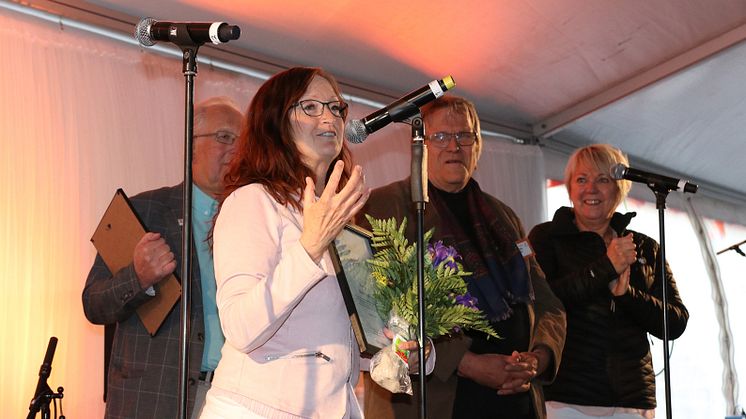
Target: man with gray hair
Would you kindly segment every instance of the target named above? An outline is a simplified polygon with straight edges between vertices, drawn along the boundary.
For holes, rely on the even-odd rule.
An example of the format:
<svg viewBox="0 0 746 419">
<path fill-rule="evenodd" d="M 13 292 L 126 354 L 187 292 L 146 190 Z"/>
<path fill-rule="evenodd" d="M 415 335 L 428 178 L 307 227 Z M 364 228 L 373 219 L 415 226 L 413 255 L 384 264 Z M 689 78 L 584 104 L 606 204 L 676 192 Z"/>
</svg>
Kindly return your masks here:
<svg viewBox="0 0 746 419">
<path fill-rule="evenodd" d="M 460 255 L 465 270 L 472 273 L 465 279 L 469 291 L 501 339 L 488 339 L 484 333 L 469 331 L 435 339 L 437 360 L 433 374 L 427 377 L 429 419 L 468 418 L 542 419 L 546 417 L 541 385 L 552 381 L 557 371 L 565 337 L 565 314 L 561 303 L 550 289 L 527 242 L 522 223 L 512 209 L 494 197 L 484 192 L 472 177 L 481 154 L 482 140 L 478 115 L 473 104 L 467 99 L 446 95 L 424 106 L 421 111 L 426 133 L 425 142 L 428 147 L 429 202 L 425 214 L 425 231 L 435 227 L 431 242 L 442 240 L 445 245 L 454 246 Z M 415 211 L 411 199 L 410 179 L 405 179 L 374 190 L 361 212 L 380 218 L 408 218 L 406 237 L 412 242 L 415 238 Z M 365 416 L 379 418 L 411 418 L 417 415 L 419 399 L 406 395 L 392 395 L 366 381 Z M 366 220 L 358 220 L 366 227 Z"/>
<path fill-rule="evenodd" d="M 136 314 L 136 308 L 155 297 L 153 286 L 180 268 L 181 259 L 183 184 L 144 192 L 131 198 L 132 205 L 148 231 L 136 245 L 130 265 L 113 274 L 98 254 L 88 277 L 82 295 L 84 312 L 88 320 L 95 324 L 116 324 L 107 377 L 108 389 L 105 418 L 174 418 L 177 412 L 179 375 L 180 303 L 168 315 L 155 335 L 151 337 Z M 223 186 L 223 176 L 233 154 L 242 121 L 242 113 L 233 101 L 225 97 L 215 97 L 198 104 L 194 111 L 192 208 L 193 232 L 192 253 L 195 257 L 191 276 L 191 326 L 189 339 L 188 412 L 194 417 L 198 416 L 218 362 L 224 339 L 220 326 L 215 299 L 216 288 L 211 251 L 207 239 Z"/>
</svg>

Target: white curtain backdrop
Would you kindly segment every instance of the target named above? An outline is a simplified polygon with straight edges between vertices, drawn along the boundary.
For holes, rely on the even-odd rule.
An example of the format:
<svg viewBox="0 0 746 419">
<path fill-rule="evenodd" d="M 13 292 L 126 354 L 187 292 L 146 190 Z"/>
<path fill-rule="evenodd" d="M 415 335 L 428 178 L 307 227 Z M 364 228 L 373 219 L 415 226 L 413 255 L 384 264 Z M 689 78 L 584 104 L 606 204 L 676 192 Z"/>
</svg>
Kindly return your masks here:
<svg viewBox="0 0 746 419">
<path fill-rule="evenodd" d="M 82 313 L 81 291 L 96 252 L 89 239 L 115 190 L 121 186 L 129 196 L 158 186 L 177 184 L 182 177 L 184 83 L 180 59 L 167 58 L 131 45 L 0 9 L 0 56 L 5 57 L 0 67 L 0 283 L 4 290 L 0 299 L 0 372 L 0 417 L 22 417 L 27 411 L 49 336 L 60 338 L 48 384 L 53 388 L 65 386 L 64 411 L 69 418 L 103 417 L 103 327 L 89 324 Z M 542 155 L 540 149 L 494 141 L 486 142 L 477 176 L 483 189 L 506 201 L 523 217 L 527 228 L 541 220 L 544 204 Z M 376 187 L 407 176 L 409 170 L 408 127 L 390 127 L 352 149 L 357 161 L 363 165 L 369 185 Z M 195 103 L 215 95 L 230 95 L 244 110 L 261 81 L 201 66 L 196 80 Z M 352 117 L 359 117 L 373 110 L 354 103 Z"/>
<path fill-rule="evenodd" d="M 712 298 L 719 330 L 718 343 L 720 358 L 723 365 L 722 390 L 727 412 L 736 412 L 736 407 L 738 400 L 738 380 L 734 357 L 733 335 L 729 315 L 727 297 L 722 276 L 719 267 L 716 254 L 706 228 L 705 220 L 698 213 L 690 197 L 683 201 L 693 229 L 699 240 L 700 249 L 711 288 L 711 298 Z"/>
<path fill-rule="evenodd" d="M 0 80 L 0 137 L 2 144 L 0 171 L 0 217 L 3 227 L 0 233 L 0 280 L 5 291 L 0 298 L 0 361 L 3 383 L 0 392 L 0 417 L 22 417 L 32 396 L 49 336 L 60 338 L 49 383 L 54 390 L 59 384 L 65 387 L 64 407 L 68 417 L 101 417 L 103 412 L 102 393 L 103 328 L 89 324 L 82 314 L 81 291 L 95 253 L 89 239 L 116 188 L 122 187 L 129 195 L 162 185 L 179 183 L 181 175 L 184 91 L 180 60 L 166 59 L 117 42 L 6 11 L 0 11 L 0 34 L 5 40 L 0 47 L 0 56 L 4 57 Z M 232 97 L 244 108 L 258 82 L 202 68 L 198 77 L 197 100 L 221 93 Z"/>
</svg>

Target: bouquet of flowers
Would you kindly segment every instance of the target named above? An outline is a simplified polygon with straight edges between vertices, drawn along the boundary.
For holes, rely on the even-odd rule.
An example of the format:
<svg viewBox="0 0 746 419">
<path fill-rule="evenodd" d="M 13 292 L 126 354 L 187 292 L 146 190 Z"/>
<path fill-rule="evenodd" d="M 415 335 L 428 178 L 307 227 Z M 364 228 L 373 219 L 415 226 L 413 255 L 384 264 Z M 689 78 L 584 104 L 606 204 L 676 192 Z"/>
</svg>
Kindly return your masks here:
<svg viewBox="0 0 746 419">
<path fill-rule="evenodd" d="M 395 219 L 379 220 L 366 215 L 373 232 L 372 245 L 375 250 L 373 258 L 368 261 L 376 285 L 375 298 L 378 311 L 382 318 L 389 318 L 388 327 L 395 335 L 392 346 L 385 348 L 376 354 L 371 361 L 371 376 L 378 384 L 392 392 L 412 393 L 407 361 L 408 352 L 397 350 L 397 343 L 414 339 L 418 329 L 418 296 L 416 246 L 408 242 L 404 235 L 407 223 L 406 217 L 398 226 Z M 459 262 L 460 257 L 454 248 L 439 241 L 434 244 L 429 243 L 433 233 L 432 229 L 423 236 L 427 248 L 424 264 L 425 318 L 425 332 L 428 337 L 435 338 L 465 329 L 471 329 L 483 332 L 489 336 L 498 337 L 477 305 L 477 300 L 468 293 L 463 277 L 470 275 Z"/>
</svg>

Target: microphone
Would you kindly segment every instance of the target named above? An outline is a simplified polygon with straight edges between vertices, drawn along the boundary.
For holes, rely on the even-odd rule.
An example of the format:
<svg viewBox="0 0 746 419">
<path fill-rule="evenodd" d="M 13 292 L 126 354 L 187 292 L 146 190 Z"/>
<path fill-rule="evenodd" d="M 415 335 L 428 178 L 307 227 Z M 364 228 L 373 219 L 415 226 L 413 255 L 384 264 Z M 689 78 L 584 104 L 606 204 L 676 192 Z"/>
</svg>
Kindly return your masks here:
<svg viewBox="0 0 746 419">
<path fill-rule="evenodd" d="M 434 80 L 421 88 L 411 92 L 405 96 L 395 101 L 381 109 L 365 117 L 361 120 L 352 120 L 348 121 L 345 127 L 345 136 L 349 142 L 357 144 L 361 143 L 366 139 L 368 135 L 382 128 L 392 122 L 401 122 L 413 116 L 419 112 L 419 108 L 428 103 L 442 96 L 444 92 L 454 87 L 456 83 L 451 76 L 447 76 L 440 80 Z"/>
<path fill-rule="evenodd" d="M 219 44 L 240 38 L 240 28 L 234 25 L 230 25 L 224 22 L 159 22 L 149 16 L 140 20 L 136 26 L 134 34 L 139 43 L 144 46 L 153 46 L 158 41 L 167 41 L 172 42 L 178 45 L 200 45 L 208 41 L 214 44 Z"/>
<path fill-rule="evenodd" d="M 644 183 L 652 188 L 657 187 L 664 187 L 671 191 L 682 189 L 685 193 L 696 193 L 698 186 L 685 180 L 681 180 L 628 167 L 620 163 L 615 165 L 611 169 L 611 177 L 616 180 L 621 180 L 626 179 L 631 181 Z"/>
</svg>

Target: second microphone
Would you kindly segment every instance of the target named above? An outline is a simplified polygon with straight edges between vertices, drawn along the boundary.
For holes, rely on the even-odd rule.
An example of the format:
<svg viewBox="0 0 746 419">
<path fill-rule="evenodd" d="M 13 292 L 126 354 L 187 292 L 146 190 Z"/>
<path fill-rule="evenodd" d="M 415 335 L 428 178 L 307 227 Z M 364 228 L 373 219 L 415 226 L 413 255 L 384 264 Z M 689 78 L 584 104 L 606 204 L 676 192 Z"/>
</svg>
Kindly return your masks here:
<svg viewBox="0 0 746 419">
<path fill-rule="evenodd" d="M 442 96 L 448 90 L 455 86 L 455 82 L 451 76 L 447 76 L 440 80 L 435 80 L 395 101 L 381 109 L 367 116 L 360 120 L 352 120 L 348 121 L 345 127 L 345 135 L 348 141 L 352 143 L 361 143 L 366 139 L 368 135 L 382 128 L 392 122 L 401 122 L 413 116 L 418 113 L 420 107 Z"/>
</svg>

